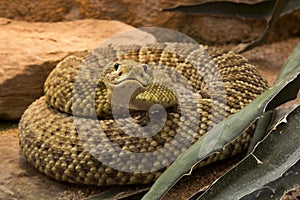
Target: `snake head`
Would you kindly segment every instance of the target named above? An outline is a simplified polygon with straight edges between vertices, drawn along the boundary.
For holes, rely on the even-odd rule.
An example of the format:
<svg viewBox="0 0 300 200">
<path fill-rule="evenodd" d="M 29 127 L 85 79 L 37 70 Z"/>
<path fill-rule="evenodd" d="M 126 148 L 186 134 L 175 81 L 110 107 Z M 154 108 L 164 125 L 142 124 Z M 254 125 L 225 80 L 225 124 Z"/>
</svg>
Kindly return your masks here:
<svg viewBox="0 0 300 200">
<path fill-rule="evenodd" d="M 140 110 L 148 109 L 145 107 L 146 103 L 137 101 L 136 97 L 147 90 L 148 85 L 152 82 L 152 77 L 147 65 L 136 62 L 132 60 L 124 60 L 120 61 L 109 63 L 106 69 L 107 70 L 102 79 L 107 88 L 108 93 L 108 97 L 111 101 L 111 103 L 119 106 L 120 107 L 126 107 L 128 104 L 130 109 Z M 111 97 L 114 91 L 114 98 Z"/>
<path fill-rule="evenodd" d="M 120 107 L 124 107 L 129 106 L 130 109 L 139 110 L 148 110 L 151 106 L 155 104 L 159 104 L 165 107 L 171 107 L 177 103 L 177 98 L 173 91 L 167 86 L 172 86 L 173 84 L 171 80 L 167 74 L 163 74 L 162 71 L 156 71 L 149 69 L 147 65 L 136 62 L 132 60 L 121 60 L 123 61 L 114 62 L 109 64 L 107 69 L 107 73 L 105 73 L 103 79 L 102 79 L 108 90 L 108 97 L 111 101 L 111 103 Z M 112 94 L 115 96 L 112 99 Z"/>
<path fill-rule="evenodd" d="M 103 81 L 108 89 L 112 90 L 117 87 L 123 85 L 135 84 L 139 85 L 139 89 L 145 90 L 147 86 L 151 81 L 152 80 L 149 74 L 148 73 L 148 65 L 139 63 L 132 60 L 121 60 L 123 61 L 119 61 L 113 62 L 108 65 L 108 69 L 110 70 L 110 73 L 105 74 Z"/>
</svg>

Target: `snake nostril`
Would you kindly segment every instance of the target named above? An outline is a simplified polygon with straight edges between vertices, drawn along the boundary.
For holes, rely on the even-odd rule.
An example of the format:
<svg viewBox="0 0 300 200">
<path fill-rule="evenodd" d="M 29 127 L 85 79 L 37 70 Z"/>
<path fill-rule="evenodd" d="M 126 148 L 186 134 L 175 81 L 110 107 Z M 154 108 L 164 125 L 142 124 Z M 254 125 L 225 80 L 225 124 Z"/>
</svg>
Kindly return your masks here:
<svg viewBox="0 0 300 200">
<path fill-rule="evenodd" d="M 120 73 L 117 75 L 122 76 L 122 72 L 118 72 Z"/>
<path fill-rule="evenodd" d="M 145 63 L 143 66 L 144 72 L 146 72 L 148 67 Z"/>
</svg>

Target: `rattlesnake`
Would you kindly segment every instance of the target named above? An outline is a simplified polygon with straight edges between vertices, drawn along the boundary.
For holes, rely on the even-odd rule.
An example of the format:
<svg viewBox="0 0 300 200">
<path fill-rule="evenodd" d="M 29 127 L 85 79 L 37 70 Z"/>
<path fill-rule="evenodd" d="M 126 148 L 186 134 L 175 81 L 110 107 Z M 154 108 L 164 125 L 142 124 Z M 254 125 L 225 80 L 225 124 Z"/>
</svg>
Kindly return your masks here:
<svg viewBox="0 0 300 200">
<path fill-rule="evenodd" d="M 104 47 L 100 47 L 91 52 L 81 52 L 67 57 L 59 63 L 46 80 L 44 88 L 45 95 L 36 101 L 25 111 L 19 124 L 19 135 L 21 148 L 27 160 L 41 172 L 58 180 L 74 183 L 100 185 L 150 183 L 157 179 L 170 163 L 211 128 L 225 117 L 237 111 L 249 103 L 267 88 L 267 83 L 259 74 L 255 67 L 248 63 L 247 59 L 230 51 L 199 45 L 184 43 L 158 43 L 140 46 L 136 45 L 108 45 Z M 236 154 L 247 148 L 251 135 L 251 131 L 247 131 L 227 146 L 222 153 L 215 154 L 200 162 L 199 166 Z M 121 89 L 121 95 L 115 94 L 115 85 L 123 85 L 127 90 L 133 87 L 129 84 L 137 85 L 140 90 L 133 98 L 129 95 L 131 105 L 124 109 L 122 105 L 122 96 L 129 93 Z M 127 76 L 134 67 L 139 67 L 133 76 Z M 116 100 L 113 105 L 110 99 L 114 94 Z M 156 105 L 161 103 L 164 109 Z M 160 71 L 167 72 L 162 76 Z M 106 89 L 112 85 L 111 91 Z"/>
</svg>

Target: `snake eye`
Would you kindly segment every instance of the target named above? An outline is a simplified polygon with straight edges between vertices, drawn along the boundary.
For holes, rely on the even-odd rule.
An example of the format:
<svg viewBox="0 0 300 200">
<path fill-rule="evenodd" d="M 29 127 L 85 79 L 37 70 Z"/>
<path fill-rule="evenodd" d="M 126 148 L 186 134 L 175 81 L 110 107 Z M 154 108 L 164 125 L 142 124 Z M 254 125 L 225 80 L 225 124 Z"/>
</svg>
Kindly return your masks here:
<svg viewBox="0 0 300 200">
<path fill-rule="evenodd" d="M 117 71 L 119 67 L 119 63 L 115 63 L 114 65 L 114 69 Z"/>
<path fill-rule="evenodd" d="M 144 72 L 146 72 L 148 67 L 146 64 L 143 64 L 142 66 L 144 70 Z"/>
</svg>

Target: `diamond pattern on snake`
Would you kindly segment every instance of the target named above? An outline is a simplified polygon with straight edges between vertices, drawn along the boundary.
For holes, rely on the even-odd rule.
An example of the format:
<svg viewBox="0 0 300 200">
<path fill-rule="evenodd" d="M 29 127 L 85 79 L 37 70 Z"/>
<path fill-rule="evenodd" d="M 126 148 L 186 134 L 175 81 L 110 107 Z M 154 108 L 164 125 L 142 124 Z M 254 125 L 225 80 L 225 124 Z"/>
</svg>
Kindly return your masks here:
<svg viewBox="0 0 300 200">
<path fill-rule="evenodd" d="M 183 152 L 223 119 L 241 109 L 267 89 L 267 84 L 255 67 L 248 62 L 246 58 L 229 51 L 207 46 L 185 43 L 157 43 L 140 46 L 136 45 L 109 45 L 90 51 L 81 52 L 67 57 L 58 64 L 48 77 L 44 85 L 44 95 L 30 105 L 23 115 L 19 125 L 20 146 L 25 157 L 35 168 L 46 175 L 61 181 L 102 186 L 107 185 L 144 184 L 154 182 L 166 168 Z M 246 149 L 252 134 L 251 128 L 226 146 L 222 152 L 214 154 L 198 164 L 202 166 L 236 154 Z"/>
</svg>

